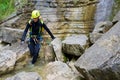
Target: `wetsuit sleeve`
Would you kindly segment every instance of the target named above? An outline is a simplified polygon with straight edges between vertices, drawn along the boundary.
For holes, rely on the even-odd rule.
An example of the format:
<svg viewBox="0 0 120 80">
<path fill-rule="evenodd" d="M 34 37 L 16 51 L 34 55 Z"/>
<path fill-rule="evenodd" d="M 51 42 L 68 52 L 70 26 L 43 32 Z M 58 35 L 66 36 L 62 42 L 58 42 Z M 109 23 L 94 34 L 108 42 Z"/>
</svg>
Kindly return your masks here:
<svg viewBox="0 0 120 80">
<path fill-rule="evenodd" d="M 51 32 L 45 24 L 43 22 L 43 25 L 44 29 L 48 32 L 52 39 L 56 39 L 55 38 Z"/>
<path fill-rule="evenodd" d="M 26 37 L 26 35 L 30 26 L 29 22 L 28 24 L 27 24 L 22 36 L 21 41 L 24 41 Z"/>
</svg>

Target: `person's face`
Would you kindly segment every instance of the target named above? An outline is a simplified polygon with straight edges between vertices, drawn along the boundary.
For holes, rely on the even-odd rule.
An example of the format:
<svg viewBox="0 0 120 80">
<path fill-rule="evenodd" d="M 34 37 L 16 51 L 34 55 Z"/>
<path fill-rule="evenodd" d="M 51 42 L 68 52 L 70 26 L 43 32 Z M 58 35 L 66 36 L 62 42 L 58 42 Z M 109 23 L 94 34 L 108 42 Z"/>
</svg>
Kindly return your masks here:
<svg viewBox="0 0 120 80">
<path fill-rule="evenodd" d="M 37 22 L 39 18 L 33 18 L 33 21 L 36 22 Z"/>
</svg>

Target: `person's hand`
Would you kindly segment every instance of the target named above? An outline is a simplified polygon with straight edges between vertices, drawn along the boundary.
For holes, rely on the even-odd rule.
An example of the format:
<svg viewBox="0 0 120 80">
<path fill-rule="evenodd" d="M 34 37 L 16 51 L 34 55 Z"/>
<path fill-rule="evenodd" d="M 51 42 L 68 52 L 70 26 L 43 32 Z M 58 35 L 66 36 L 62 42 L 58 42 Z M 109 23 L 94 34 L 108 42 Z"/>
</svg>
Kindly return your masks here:
<svg viewBox="0 0 120 80">
<path fill-rule="evenodd" d="M 24 41 L 21 41 L 20 45 L 23 45 L 24 43 Z"/>
<path fill-rule="evenodd" d="M 52 40 L 53 40 L 57 37 L 53 37 Z"/>
</svg>

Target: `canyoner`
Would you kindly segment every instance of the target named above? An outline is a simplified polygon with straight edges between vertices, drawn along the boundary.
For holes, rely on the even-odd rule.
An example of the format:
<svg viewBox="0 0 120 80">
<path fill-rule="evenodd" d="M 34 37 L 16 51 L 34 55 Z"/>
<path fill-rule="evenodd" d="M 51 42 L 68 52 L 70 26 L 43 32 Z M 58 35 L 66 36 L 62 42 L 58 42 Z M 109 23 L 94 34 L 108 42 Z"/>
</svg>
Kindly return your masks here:
<svg viewBox="0 0 120 80">
<path fill-rule="evenodd" d="M 31 18 L 27 24 L 22 36 L 21 41 L 21 45 L 24 44 L 26 37 L 26 35 L 29 29 L 29 37 L 28 46 L 30 53 L 31 57 L 33 57 L 32 61 L 30 62 L 33 66 L 37 60 L 39 54 L 40 46 L 41 48 L 40 42 L 41 42 L 43 38 L 42 39 L 42 34 L 44 31 L 45 30 L 48 32 L 52 39 L 56 39 L 55 38 L 49 29 L 46 25 L 41 18 L 40 12 L 37 10 L 33 10 L 31 16 Z"/>
</svg>

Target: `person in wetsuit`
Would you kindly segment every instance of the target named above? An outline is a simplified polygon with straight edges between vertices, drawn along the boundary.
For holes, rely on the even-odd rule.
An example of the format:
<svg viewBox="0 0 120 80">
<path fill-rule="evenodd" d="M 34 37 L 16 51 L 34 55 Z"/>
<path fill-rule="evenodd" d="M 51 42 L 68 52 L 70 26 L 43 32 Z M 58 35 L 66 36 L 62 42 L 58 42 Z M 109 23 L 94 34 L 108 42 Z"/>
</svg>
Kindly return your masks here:
<svg viewBox="0 0 120 80">
<path fill-rule="evenodd" d="M 37 60 L 40 48 L 41 44 L 40 46 L 40 42 L 42 38 L 41 34 L 42 36 L 42 31 L 43 29 L 47 31 L 51 37 L 52 39 L 56 39 L 55 38 L 51 32 L 41 19 L 39 18 L 40 16 L 40 12 L 37 10 L 33 10 L 31 15 L 31 19 L 27 24 L 22 36 L 21 40 L 21 44 L 23 44 L 25 40 L 27 32 L 29 31 L 27 30 L 30 30 L 30 34 L 29 32 L 30 38 L 28 46 L 30 51 L 30 54 L 33 58 L 31 62 L 33 65 Z"/>
</svg>

